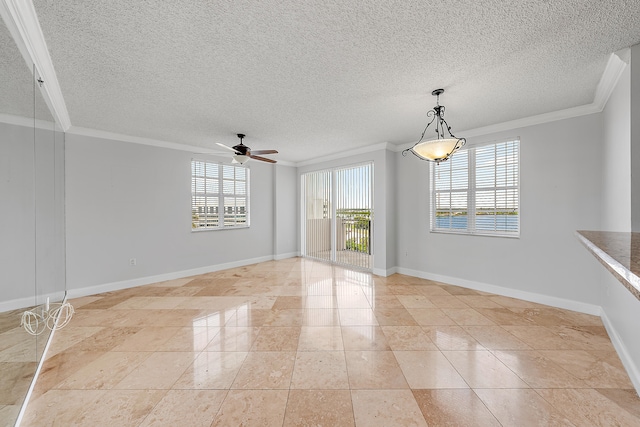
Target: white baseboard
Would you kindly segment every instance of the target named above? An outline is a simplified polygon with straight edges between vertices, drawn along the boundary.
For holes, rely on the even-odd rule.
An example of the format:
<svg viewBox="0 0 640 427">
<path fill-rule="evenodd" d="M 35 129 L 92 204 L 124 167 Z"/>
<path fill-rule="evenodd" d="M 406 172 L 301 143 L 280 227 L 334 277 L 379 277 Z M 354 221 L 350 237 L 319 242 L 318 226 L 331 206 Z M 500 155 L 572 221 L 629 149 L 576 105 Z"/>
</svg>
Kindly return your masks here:
<svg viewBox="0 0 640 427">
<path fill-rule="evenodd" d="M 449 284 L 461 286 L 466 288 L 488 292 L 496 294 L 560 308 L 598 316 L 602 319 L 603 323 L 616 350 L 634 386 L 636 392 L 640 393 L 640 369 L 629 353 L 623 341 L 612 324 L 601 306 L 556 297 L 487 284 L 454 277 L 428 273 L 415 270 L 398 267 L 396 269 L 398 273 L 410 276 L 417 277 Z"/>
<path fill-rule="evenodd" d="M 560 308 L 575 311 L 592 315 L 601 316 L 602 310 L 600 306 L 562 298 L 503 287 L 454 277 L 435 274 L 399 267 L 396 268 L 398 273 L 459 286 L 467 288 L 496 294 Z"/>
<path fill-rule="evenodd" d="M 275 260 L 279 260 L 297 257 L 301 256 L 299 252 L 289 252 L 291 253 L 286 253 L 274 255 L 273 259 Z"/>
<path fill-rule="evenodd" d="M 22 298 L 6 301 L 0 302 L 0 313 L 4 312 L 18 309 L 22 308 L 31 307 L 35 305 L 35 296 L 31 296 L 29 297 Z"/>
<path fill-rule="evenodd" d="M 80 288 L 68 289 L 67 294 L 68 298 L 74 298 L 130 288 L 164 281 L 171 280 L 213 272 L 228 269 L 274 260 L 274 256 L 267 256 L 214 265 L 185 270 L 163 274 L 143 277 L 122 281 Z"/>
<path fill-rule="evenodd" d="M 640 370 L 636 363 L 629 353 L 625 345 L 604 310 L 602 309 L 601 318 L 613 345 L 617 352 L 634 386 L 636 392 L 640 394 Z"/>
<path fill-rule="evenodd" d="M 37 297 L 33 295 L 32 296 L 5 301 L 0 301 L 0 313 L 8 311 L 40 305 L 45 303 L 47 298 L 49 298 L 51 302 L 60 302 L 64 299 L 65 295 L 65 291 L 54 292 L 47 294 L 38 295 Z"/>
<path fill-rule="evenodd" d="M 398 272 L 398 270 L 397 272 L 398 267 L 393 267 L 389 269 L 383 269 L 373 268 L 372 271 L 373 274 L 378 276 L 387 277 Z"/>
</svg>

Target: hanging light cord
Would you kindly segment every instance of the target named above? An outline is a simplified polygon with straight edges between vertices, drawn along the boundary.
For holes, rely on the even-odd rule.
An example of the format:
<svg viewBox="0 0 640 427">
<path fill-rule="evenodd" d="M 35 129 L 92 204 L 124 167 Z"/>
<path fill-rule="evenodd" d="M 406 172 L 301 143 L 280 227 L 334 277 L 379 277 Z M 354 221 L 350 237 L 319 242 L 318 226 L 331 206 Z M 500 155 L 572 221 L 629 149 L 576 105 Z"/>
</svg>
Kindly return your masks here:
<svg viewBox="0 0 640 427">
<path fill-rule="evenodd" d="M 56 330 L 62 329 L 69 323 L 75 312 L 73 306 L 68 303 L 58 303 L 50 304 L 48 311 L 45 306 L 36 307 L 34 310 L 23 312 L 21 316 L 21 325 L 30 335 L 40 335 L 45 329 Z"/>
</svg>

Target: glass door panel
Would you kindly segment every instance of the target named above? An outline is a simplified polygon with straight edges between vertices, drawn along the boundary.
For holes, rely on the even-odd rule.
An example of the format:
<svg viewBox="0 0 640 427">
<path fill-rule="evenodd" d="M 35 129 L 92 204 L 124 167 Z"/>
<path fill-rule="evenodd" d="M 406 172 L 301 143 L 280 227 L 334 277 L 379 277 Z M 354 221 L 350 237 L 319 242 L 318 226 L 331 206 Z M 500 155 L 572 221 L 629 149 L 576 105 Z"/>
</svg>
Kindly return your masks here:
<svg viewBox="0 0 640 427">
<path fill-rule="evenodd" d="M 304 201 L 303 216 L 303 234 L 304 238 L 303 251 L 303 255 L 309 257 L 328 261 L 332 261 L 332 206 L 331 202 L 332 196 L 332 177 L 330 171 L 320 171 L 303 175 L 303 197 Z"/>
<path fill-rule="evenodd" d="M 303 218 L 302 222 L 303 248 L 303 256 L 366 269 L 372 269 L 373 193 L 373 165 L 369 163 L 352 167 L 307 173 L 302 176 L 303 200 Z"/>
<path fill-rule="evenodd" d="M 335 214 L 336 219 L 335 224 L 335 262 L 342 264 L 369 269 L 371 268 L 371 244 L 373 211 L 372 196 L 372 164 L 368 164 L 349 168 L 335 170 L 336 187 Z"/>
</svg>

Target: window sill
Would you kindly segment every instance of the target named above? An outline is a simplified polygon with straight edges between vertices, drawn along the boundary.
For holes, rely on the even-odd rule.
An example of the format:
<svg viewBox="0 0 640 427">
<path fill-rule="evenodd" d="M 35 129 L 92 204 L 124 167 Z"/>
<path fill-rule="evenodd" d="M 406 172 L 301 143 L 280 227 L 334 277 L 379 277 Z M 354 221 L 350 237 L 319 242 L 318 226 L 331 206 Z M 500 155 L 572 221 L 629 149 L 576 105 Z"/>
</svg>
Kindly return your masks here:
<svg viewBox="0 0 640 427">
<path fill-rule="evenodd" d="M 191 233 L 196 233 L 214 231 L 232 230 L 243 229 L 247 229 L 251 226 L 247 225 L 245 226 L 229 226 L 225 227 L 209 228 L 203 228 L 191 229 Z"/>
<path fill-rule="evenodd" d="M 472 233 L 470 232 L 445 230 L 435 229 L 431 229 L 430 233 L 438 234 L 457 235 L 473 236 L 488 237 L 506 238 L 513 239 L 520 239 L 520 233 L 508 234 L 488 233 L 476 232 Z"/>
</svg>

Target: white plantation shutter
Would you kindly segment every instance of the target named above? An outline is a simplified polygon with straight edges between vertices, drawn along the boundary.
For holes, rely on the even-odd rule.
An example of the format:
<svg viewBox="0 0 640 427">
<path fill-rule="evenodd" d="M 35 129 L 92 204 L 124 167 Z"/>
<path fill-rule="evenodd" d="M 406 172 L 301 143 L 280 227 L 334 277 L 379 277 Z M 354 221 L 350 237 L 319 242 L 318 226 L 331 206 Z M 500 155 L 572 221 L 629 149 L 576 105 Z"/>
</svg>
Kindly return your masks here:
<svg viewBox="0 0 640 427">
<path fill-rule="evenodd" d="M 519 214 L 519 139 L 473 147 L 457 152 L 449 161 L 432 165 L 431 196 L 431 231 L 491 235 L 518 236 L 520 228 Z"/>
<path fill-rule="evenodd" d="M 192 230 L 215 229 L 235 227 L 247 227 L 249 223 L 248 193 L 249 177 L 249 169 L 243 166 L 214 163 L 197 160 L 192 160 Z"/>
</svg>

